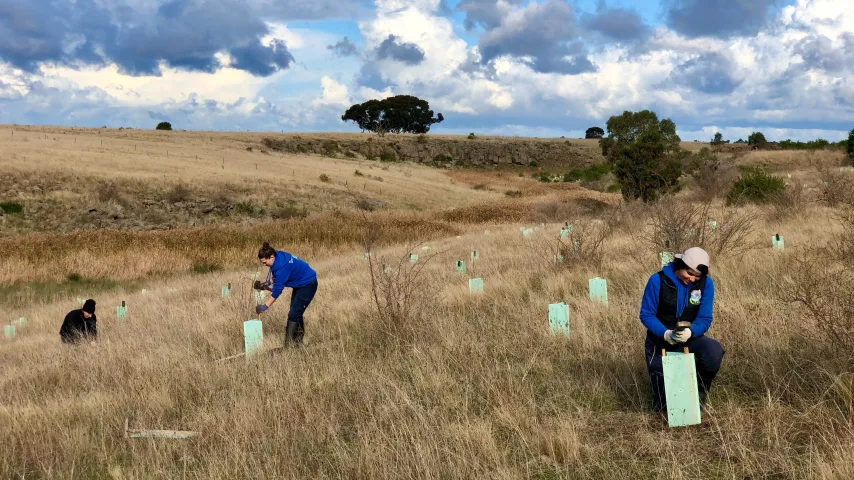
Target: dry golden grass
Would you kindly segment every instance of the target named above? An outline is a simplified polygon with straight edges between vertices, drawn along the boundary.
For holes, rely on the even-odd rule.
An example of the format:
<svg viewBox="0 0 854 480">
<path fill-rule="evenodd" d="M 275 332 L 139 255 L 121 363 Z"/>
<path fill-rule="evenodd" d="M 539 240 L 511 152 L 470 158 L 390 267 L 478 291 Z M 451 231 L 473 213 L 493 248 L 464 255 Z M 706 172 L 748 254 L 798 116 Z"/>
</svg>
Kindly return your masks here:
<svg viewBox="0 0 854 480">
<path fill-rule="evenodd" d="M 74 299 L 32 299 L 14 308 L 3 304 L 0 318 L 29 317 L 29 324 L 14 340 L 0 342 L 0 477 L 7 478 L 651 478 L 849 478 L 854 472 L 854 381 L 850 353 L 836 349 L 804 312 L 779 300 L 795 267 L 839 239 L 838 211 L 812 202 L 799 213 L 772 219 L 764 208 L 740 207 L 758 216 L 751 238 L 763 246 L 744 255 L 713 258 L 712 273 L 717 285 L 716 318 L 708 335 L 720 340 L 728 352 L 700 426 L 670 430 L 662 418 L 647 411 L 649 385 L 643 361 L 643 328 L 636 316 L 645 281 L 655 271 L 658 251 L 635 240 L 649 225 L 648 209 L 628 206 L 605 244 L 602 265 L 555 266 L 548 251 L 563 221 L 606 219 L 615 197 L 562 186 L 541 195 L 420 213 L 388 212 L 361 217 L 348 213 L 241 229 L 236 226 L 172 232 L 83 234 L 56 237 L 22 236 L 3 240 L 0 281 L 62 278 L 73 261 L 107 279 L 139 278 L 150 263 L 160 267 L 145 283 L 148 292 L 79 292 L 99 300 L 99 343 L 71 348 L 59 343 L 58 328 Z M 252 361 L 214 362 L 242 349 L 242 321 L 254 317 L 250 288 L 256 245 L 263 237 L 307 257 L 319 273 L 320 291 L 307 313 L 306 349 L 269 354 Z M 408 252 L 421 255 L 423 288 L 412 294 L 412 312 L 394 325 L 378 317 L 370 298 L 370 274 L 359 243 L 365 231 L 380 233 L 385 243 L 373 252 L 373 265 L 409 269 Z M 192 440 L 123 439 L 124 418 L 135 428 L 187 429 L 202 433 Z M 564 300 L 572 310 L 570 339 L 548 335 L 547 304 Z M 267 346 L 280 345 L 287 305 L 279 302 L 263 319 Z M 609 280 L 610 307 L 602 308 L 587 300 L 587 280 L 596 275 Z M 204 275 L 181 273 L 210 252 L 228 269 Z M 474 250 L 481 254 L 466 276 L 456 275 L 453 264 Z M 485 293 L 473 297 L 466 286 L 470 275 L 485 278 Z M 126 299 L 131 315 L 120 323 L 115 318 L 115 305 Z M 529 241 L 522 238 L 518 227 L 538 225 L 547 222 Z M 770 250 L 770 235 L 784 234 L 786 251 Z M 220 287 L 230 282 L 235 286 L 233 298 L 220 299 Z M 854 283 L 844 270 L 831 281 Z M 486 175 L 481 183 L 511 181 Z"/>
</svg>

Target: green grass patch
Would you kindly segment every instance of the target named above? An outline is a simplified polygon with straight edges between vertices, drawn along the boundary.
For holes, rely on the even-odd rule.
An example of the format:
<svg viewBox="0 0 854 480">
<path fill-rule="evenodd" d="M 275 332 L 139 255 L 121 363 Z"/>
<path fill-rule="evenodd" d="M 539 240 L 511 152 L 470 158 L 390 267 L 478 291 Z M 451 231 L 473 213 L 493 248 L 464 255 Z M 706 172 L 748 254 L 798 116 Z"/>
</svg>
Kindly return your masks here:
<svg viewBox="0 0 854 480">
<path fill-rule="evenodd" d="M 206 274 L 221 271 L 223 267 L 218 264 L 210 262 L 203 262 L 197 262 L 193 264 L 192 271 L 195 274 Z"/>
<path fill-rule="evenodd" d="M 78 308 L 73 302 L 76 297 L 97 299 L 98 294 L 117 291 L 133 292 L 141 289 L 143 284 L 140 280 L 124 281 L 104 280 L 83 278 L 76 274 L 69 274 L 69 278 L 75 278 L 59 282 L 38 282 L 22 283 L 0 286 L 0 303 L 11 308 L 22 308 L 36 304 L 47 304 L 60 301 L 67 300 L 68 310 Z M 64 312 L 57 319 L 57 330 L 63 315 L 68 312 Z M 107 312 L 113 306 L 103 306 Z M 100 309 L 103 305 L 99 304 L 99 312 L 104 311 Z"/>
<path fill-rule="evenodd" d="M 6 214 L 15 214 L 23 212 L 23 205 L 19 203 L 15 202 L 0 202 L 0 209 Z"/>
<path fill-rule="evenodd" d="M 727 196 L 727 204 L 741 204 L 746 203 L 765 204 L 774 200 L 785 191 L 785 181 L 781 178 L 769 174 L 759 167 L 743 167 L 741 170 L 741 175 L 739 179 L 733 186 Z"/>
<path fill-rule="evenodd" d="M 587 181 L 598 181 L 604 176 L 610 173 L 611 169 L 609 165 L 605 163 L 601 163 L 588 166 L 584 168 L 576 168 L 571 170 L 563 176 L 563 182 L 571 182 L 580 180 Z"/>
</svg>

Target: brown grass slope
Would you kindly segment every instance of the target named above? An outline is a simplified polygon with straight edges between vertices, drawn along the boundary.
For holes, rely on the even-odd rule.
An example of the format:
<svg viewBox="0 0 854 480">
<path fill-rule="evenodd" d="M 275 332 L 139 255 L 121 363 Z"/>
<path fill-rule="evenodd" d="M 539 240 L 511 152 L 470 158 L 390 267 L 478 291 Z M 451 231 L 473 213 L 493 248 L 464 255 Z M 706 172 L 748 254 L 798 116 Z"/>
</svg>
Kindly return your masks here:
<svg viewBox="0 0 854 480">
<path fill-rule="evenodd" d="M 68 349 L 56 338 L 62 316 L 74 306 L 73 298 L 26 298 L 2 305 L 1 318 L 29 317 L 29 323 L 15 339 L 0 344 L 0 478 L 27 478 L 849 478 L 854 476 L 854 383 L 852 347 L 843 334 L 854 334 L 849 288 L 854 288 L 848 255 L 854 222 L 843 222 L 846 206 L 828 207 L 820 190 L 807 189 L 796 208 L 725 207 L 716 201 L 680 233 L 716 218 L 720 232 L 747 218 L 742 254 L 729 247 L 713 259 L 712 274 L 718 287 L 714 323 L 709 333 L 726 347 L 724 365 L 700 426 L 670 430 L 662 418 L 650 412 L 638 307 L 645 281 L 655 270 L 661 235 L 655 208 L 636 205 L 613 206 L 616 197 L 562 185 L 544 190 L 530 184 L 525 197 L 420 212 L 330 213 L 248 228 L 224 226 L 161 232 L 84 232 L 56 237 L 24 235 L 3 239 L 2 282 L 52 281 L 80 268 L 103 280 L 144 279 L 147 295 L 138 287 L 97 293 L 101 336 L 97 344 Z M 252 257 L 258 240 L 266 237 L 307 257 L 319 272 L 321 288 L 307 315 L 307 349 L 265 355 L 252 362 L 214 362 L 242 349 L 242 321 L 254 317 L 249 282 L 259 270 Z M 192 440 L 129 440 L 122 437 L 125 417 L 134 428 L 187 429 L 202 433 Z M 548 335 L 547 304 L 566 300 L 572 311 L 570 338 Z M 287 311 L 281 303 L 262 318 L 268 347 L 279 345 Z M 609 280 L 610 307 L 593 305 L 587 297 L 587 280 L 597 275 Z M 583 256 L 559 246 L 555 238 L 564 220 L 573 222 Z M 480 179 L 494 199 L 513 179 L 485 173 Z M 688 191 L 658 212 L 699 208 Z M 206 274 L 185 273 L 198 261 L 219 261 L 226 269 Z M 481 253 L 464 277 L 454 272 L 455 260 L 468 260 L 472 249 Z M 468 293 L 467 278 L 483 277 L 486 291 L 477 297 Z M 115 304 L 127 300 L 131 315 L 123 322 L 115 320 Z M 363 256 L 365 238 L 380 238 L 369 264 Z M 405 311 L 388 307 L 400 291 L 407 292 Z M 816 167 L 801 163 L 799 176 L 821 179 Z M 771 234 L 785 235 L 785 251 L 770 249 Z M 232 298 L 220 299 L 220 287 L 230 282 L 236 287 Z M 520 236 L 519 227 L 541 226 L 529 241 Z M 554 265 L 553 255 L 566 253 L 567 263 Z M 410 265 L 408 253 L 419 253 L 419 263 Z M 377 280 L 377 304 L 370 295 Z"/>
</svg>

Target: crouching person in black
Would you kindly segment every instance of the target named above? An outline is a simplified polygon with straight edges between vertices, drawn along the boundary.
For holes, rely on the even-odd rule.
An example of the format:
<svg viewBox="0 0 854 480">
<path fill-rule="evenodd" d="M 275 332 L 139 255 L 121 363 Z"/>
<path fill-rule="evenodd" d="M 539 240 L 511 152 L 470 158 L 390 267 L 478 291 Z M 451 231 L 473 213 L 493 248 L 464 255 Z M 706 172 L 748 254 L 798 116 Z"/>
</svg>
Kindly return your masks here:
<svg viewBox="0 0 854 480">
<path fill-rule="evenodd" d="M 82 308 L 73 310 L 67 314 L 64 320 L 59 333 L 63 343 L 77 343 L 82 339 L 93 340 L 97 340 L 97 333 L 95 309 L 96 303 L 94 299 L 87 299 L 83 304 Z"/>
<path fill-rule="evenodd" d="M 709 255 L 702 248 L 694 247 L 677 256 L 673 262 L 664 266 L 661 271 L 651 276 L 646 286 L 639 316 L 647 331 L 645 343 L 645 356 L 652 387 L 653 411 L 667 411 L 661 354 L 662 350 L 680 352 L 686 347 L 695 355 L 699 394 L 701 403 L 705 403 L 705 398 L 721 366 L 724 350 L 719 342 L 705 335 L 713 320 L 714 286 L 712 278 L 708 276 L 709 268 Z"/>
</svg>

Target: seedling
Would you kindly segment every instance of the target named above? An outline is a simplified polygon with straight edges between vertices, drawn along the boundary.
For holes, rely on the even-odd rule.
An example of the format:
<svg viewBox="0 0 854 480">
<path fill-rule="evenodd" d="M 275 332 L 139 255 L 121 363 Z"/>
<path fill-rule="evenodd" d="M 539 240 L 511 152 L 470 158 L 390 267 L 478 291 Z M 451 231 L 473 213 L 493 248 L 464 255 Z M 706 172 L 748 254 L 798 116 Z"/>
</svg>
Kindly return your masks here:
<svg viewBox="0 0 854 480">
<path fill-rule="evenodd" d="M 695 359 L 694 354 L 689 352 L 687 345 L 682 352 L 668 352 L 662 348 L 662 366 L 665 388 L 665 395 L 667 406 L 668 423 L 670 427 L 693 425 L 701 423 L 698 386 Z"/>
<path fill-rule="evenodd" d="M 568 337 L 569 335 L 569 321 L 570 317 L 569 306 L 563 302 L 549 305 L 549 326 L 551 333 L 561 333 Z"/>
<path fill-rule="evenodd" d="M 260 352 L 263 346 L 263 330 L 261 321 L 256 319 L 244 321 L 243 327 L 244 333 L 244 339 L 245 355 L 247 359 Z"/>
<path fill-rule="evenodd" d="M 589 295 L 591 300 L 595 302 L 601 302 L 604 306 L 608 307 L 608 301 L 607 282 L 604 278 L 599 277 L 589 280 Z"/>
</svg>

